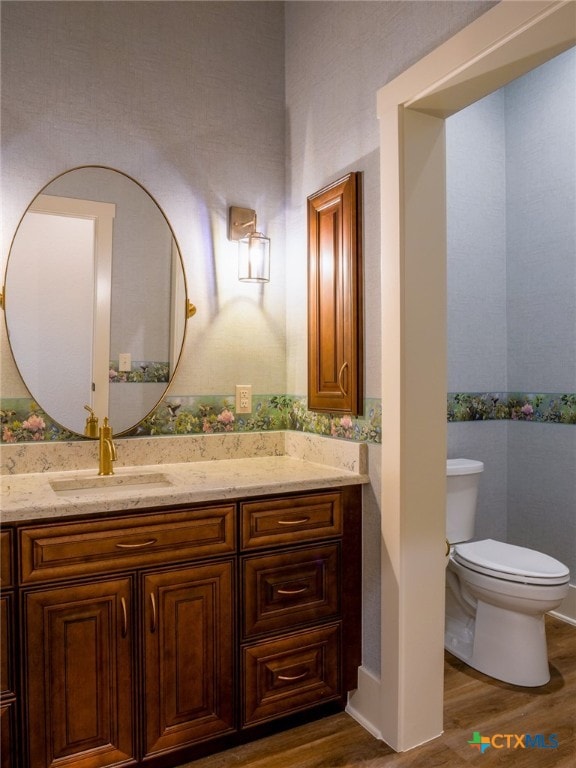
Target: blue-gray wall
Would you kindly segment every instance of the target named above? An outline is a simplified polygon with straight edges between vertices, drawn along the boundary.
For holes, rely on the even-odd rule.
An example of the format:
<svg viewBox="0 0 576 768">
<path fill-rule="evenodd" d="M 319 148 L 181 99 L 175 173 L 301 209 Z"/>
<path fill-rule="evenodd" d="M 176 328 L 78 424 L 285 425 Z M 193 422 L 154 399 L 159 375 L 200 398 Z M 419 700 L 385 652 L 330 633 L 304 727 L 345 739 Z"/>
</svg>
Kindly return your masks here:
<svg viewBox="0 0 576 768">
<path fill-rule="evenodd" d="M 571 50 L 447 120 L 448 242 L 448 389 L 452 392 L 576 393 L 576 98 L 576 49 Z M 478 537 L 492 537 L 545 551 L 569 565 L 576 584 L 576 425 L 509 420 L 449 423 L 449 455 L 482 459 L 486 466 L 482 481 L 476 533 Z"/>
</svg>

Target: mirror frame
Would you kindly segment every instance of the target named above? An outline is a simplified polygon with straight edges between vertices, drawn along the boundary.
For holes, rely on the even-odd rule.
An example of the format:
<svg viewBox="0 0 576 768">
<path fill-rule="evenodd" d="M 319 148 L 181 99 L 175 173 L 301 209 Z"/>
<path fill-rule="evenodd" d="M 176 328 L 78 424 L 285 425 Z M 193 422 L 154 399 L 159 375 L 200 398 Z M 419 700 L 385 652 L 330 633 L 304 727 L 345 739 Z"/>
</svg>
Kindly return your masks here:
<svg viewBox="0 0 576 768">
<path fill-rule="evenodd" d="M 10 291 L 6 284 L 7 275 L 15 241 L 23 221 L 31 207 L 40 195 L 46 194 L 49 186 L 66 175 L 75 171 L 87 170 L 98 170 L 109 171 L 122 176 L 137 186 L 150 200 L 157 208 L 165 221 L 178 254 L 182 274 L 184 294 L 183 321 L 183 332 L 179 352 L 167 384 L 161 395 L 151 408 L 144 413 L 135 424 L 114 433 L 114 437 L 125 437 L 133 435 L 139 424 L 150 416 L 165 398 L 171 386 L 182 361 L 186 341 L 188 320 L 196 314 L 196 306 L 189 301 L 188 284 L 182 251 L 171 224 L 165 212 L 156 199 L 139 181 L 129 174 L 116 168 L 100 164 L 85 164 L 70 168 L 54 176 L 39 190 L 29 202 L 18 222 L 11 240 L 4 270 L 2 289 L 0 293 L 0 307 L 3 311 L 8 345 L 14 365 L 23 384 L 31 397 L 51 420 L 55 424 L 72 435 L 88 440 L 99 439 L 72 429 L 53 417 L 42 405 L 41 399 L 37 399 L 35 395 L 29 388 L 16 358 L 10 337 L 10 333 L 6 309 L 10 299 Z"/>
</svg>

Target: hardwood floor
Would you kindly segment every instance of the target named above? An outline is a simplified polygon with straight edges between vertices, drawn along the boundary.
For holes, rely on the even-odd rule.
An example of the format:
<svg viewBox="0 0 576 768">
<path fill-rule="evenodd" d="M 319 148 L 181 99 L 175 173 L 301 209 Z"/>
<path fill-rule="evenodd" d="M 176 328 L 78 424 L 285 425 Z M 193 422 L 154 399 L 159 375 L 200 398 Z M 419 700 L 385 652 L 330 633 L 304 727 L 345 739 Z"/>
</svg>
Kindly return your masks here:
<svg viewBox="0 0 576 768">
<path fill-rule="evenodd" d="M 401 754 L 395 753 L 386 745 L 374 738 L 351 718 L 342 713 L 187 764 L 181 768 L 382 768 L 423 768 L 502 765 L 517 768 L 574 768 L 576 764 L 576 628 L 548 616 L 547 625 L 551 679 L 547 685 L 536 689 L 519 688 L 493 680 L 469 668 L 447 653 L 445 661 L 445 731 L 443 735 L 422 746 Z M 558 748 L 488 748 L 483 754 L 468 743 L 475 731 L 486 737 L 501 734 L 557 735 Z"/>
</svg>

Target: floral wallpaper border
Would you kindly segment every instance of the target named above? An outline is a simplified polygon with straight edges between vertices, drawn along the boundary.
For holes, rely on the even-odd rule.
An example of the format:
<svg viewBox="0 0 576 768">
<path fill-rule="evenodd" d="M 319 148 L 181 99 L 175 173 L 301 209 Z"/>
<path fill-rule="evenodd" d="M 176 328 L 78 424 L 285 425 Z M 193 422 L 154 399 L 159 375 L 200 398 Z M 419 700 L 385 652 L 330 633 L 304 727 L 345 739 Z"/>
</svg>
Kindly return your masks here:
<svg viewBox="0 0 576 768">
<path fill-rule="evenodd" d="M 286 430 L 294 430 L 342 439 L 375 443 L 381 443 L 382 427 L 382 407 L 379 399 L 365 399 L 365 416 L 327 414 L 308 411 L 306 397 L 286 395 L 254 395 L 252 414 L 235 414 L 233 396 L 169 396 L 131 432 L 130 436 L 179 435 Z M 447 401 L 447 422 L 499 420 L 525 421 L 552 424 L 576 424 L 576 393 L 523 393 L 480 392 L 476 393 L 449 393 Z M 0 442 L 8 443 L 23 442 L 79 440 L 83 438 L 66 430 L 56 423 L 33 401 L 28 398 L 0 400 Z"/>
<path fill-rule="evenodd" d="M 576 424 L 576 393 L 531 393 L 479 392 L 477 393 L 452 393 L 448 394 L 447 414 L 448 422 L 454 422 L 488 420 L 502 420 L 525 421 L 553 424 Z"/>
<path fill-rule="evenodd" d="M 132 361 L 130 371 L 119 371 L 119 361 L 115 360 L 109 362 L 109 383 L 168 383 L 169 379 L 170 366 L 168 362 Z"/>
<path fill-rule="evenodd" d="M 305 397 L 282 395 L 259 395 L 252 398 L 252 414 L 235 414 L 233 396 L 212 396 L 168 397 L 127 436 L 182 435 L 206 434 L 228 432 L 250 432 L 284 430 L 290 429 L 343 439 L 376 443 L 381 442 L 381 406 L 379 400 L 365 400 L 365 417 L 323 414 L 308 411 Z M 27 398 L 0 400 L 0 442 L 8 443 L 23 442 L 80 440 L 84 438 L 63 428 L 52 420 L 35 402 Z"/>
</svg>

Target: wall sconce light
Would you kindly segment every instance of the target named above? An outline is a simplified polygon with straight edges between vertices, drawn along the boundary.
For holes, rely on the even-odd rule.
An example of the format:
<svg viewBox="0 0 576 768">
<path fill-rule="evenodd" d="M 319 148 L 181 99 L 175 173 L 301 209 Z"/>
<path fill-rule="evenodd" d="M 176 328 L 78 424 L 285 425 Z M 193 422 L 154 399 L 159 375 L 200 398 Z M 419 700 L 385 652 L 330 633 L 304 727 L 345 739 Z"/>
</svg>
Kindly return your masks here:
<svg viewBox="0 0 576 768">
<path fill-rule="evenodd" d="M 239 245 L 238 280 L 246 282 L 268 282 L 270 273 L 270 239 L 256 230 L 256 214 L 254 210 L 233 206 L 229 208 L 228 240 L 238 241 Z"/>
</svg>

